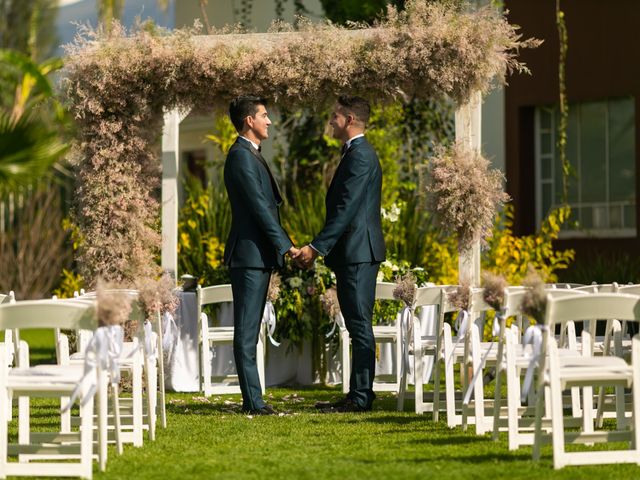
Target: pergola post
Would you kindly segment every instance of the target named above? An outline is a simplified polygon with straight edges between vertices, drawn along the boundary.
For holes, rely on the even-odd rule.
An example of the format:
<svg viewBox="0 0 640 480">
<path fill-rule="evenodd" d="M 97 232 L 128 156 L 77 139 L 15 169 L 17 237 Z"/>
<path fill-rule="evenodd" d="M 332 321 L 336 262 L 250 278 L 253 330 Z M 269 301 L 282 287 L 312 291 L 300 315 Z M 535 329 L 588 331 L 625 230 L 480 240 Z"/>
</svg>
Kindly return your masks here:
<svg viewBox="0 0 640 480">
<path fill-rule="evenodd" d="M 455 134 L 456 142 L 476 151 L 480 152 L 481 146 L 481 111 L 482 97 L 481 92 L 478 91 L 473 93 L 467 103 L 458 107 L 455 114 Z M 472 286 L 480 286 L 480 242 L 476 241 L 472 247 L 459 252 L 459 282 L 467 281 Z"/>
<path fill-rule="evenodd" d="M 178 110 L 172 110 L 165 113 L 162 140 L 162 167 L 161 226 L 162 232 L 161 265 L 163 271 L 170 273 L 175 280 L 177 275 L 178 255 L 178 187 L 179 163 L 179 125 L 183 118 Z"/>
</svg>

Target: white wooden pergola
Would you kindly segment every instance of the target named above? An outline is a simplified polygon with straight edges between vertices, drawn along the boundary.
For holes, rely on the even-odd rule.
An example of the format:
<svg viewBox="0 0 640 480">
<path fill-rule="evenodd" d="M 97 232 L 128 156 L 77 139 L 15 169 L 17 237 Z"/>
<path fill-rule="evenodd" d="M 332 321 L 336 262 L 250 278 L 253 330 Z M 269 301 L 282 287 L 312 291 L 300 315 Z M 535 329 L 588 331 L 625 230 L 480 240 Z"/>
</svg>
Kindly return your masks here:
<svg viewBox="0 0 640 480">
<path fill-rule="evenodd" d="M 178 187 L 180 156 L 179 138 L 180 124 L 189 113 L 181 110 L 172 110 L 165 113 L 162 140 L 162 240 L 161 263 L 162 269 L 171 273 L 175 279 L 177 275 L 178 255 Z M 456 141 L 480 152 L 481 140 L 481 111 L 482 97 L 480 92 L 474 92 L 466 104 L 458 106 L 455 116 L 455 133 Z M 282 33 L 203 36 L 197 40 L 210 46 L 226 44 L 236 46 L 258 42 L 263 46 L 275 46 L 284 36 L 303 35 L 295 32 Z M 467 279 L 472 285 L 480 285 L 480 245 L 477 241 L 469 251 L 461 253 L 459 263 L 460 281 Z M 375 29 L 364 30 L 344 31 L 346 35 L 361 36 L 371 35 Z"/>
</svg>

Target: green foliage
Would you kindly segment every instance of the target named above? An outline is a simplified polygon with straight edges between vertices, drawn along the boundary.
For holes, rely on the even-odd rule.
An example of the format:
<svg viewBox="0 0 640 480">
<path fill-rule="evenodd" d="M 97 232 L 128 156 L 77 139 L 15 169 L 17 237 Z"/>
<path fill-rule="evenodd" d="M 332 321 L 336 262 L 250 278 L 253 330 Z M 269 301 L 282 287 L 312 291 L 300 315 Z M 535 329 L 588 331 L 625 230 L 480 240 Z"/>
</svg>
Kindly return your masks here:
<svg viewBox="0 0 640 480">
<path fill-rule="evenodd" d="M 64 268 L 61 275 L 61 281 L 58 287 L 52 291 L 52 294 L 57 296 L 59 298 L 73 298 L 75 292 L 79 292 L 84 286 L 84 281 L 82 277 L 71 270 Z"/>
<path fill-rule="evenodd" d="M 317 259 L 313 270 L 301 270 L 288 261 L 281 273 L 281 283 L 280 294 L 274 305 L 277 313 L 278 319 L 276 331 L 276 336 L 289 339 L 294 345 L 301 346 L 304 339 L 312 338 L 314 331 L 323 336 L 330 328 L 331 322 L 328 316 L 322 309 L 319 298 L 327 289 L 335 285 L 335 276 L 324 264 L 322 259 Z"/>
<path fill-rule="evenodd" d="M 230 229 L 231 213 L 224 184 L 211 182 L 206 188 L 196 178 L 187 178 L 184 183 L 185 193 L 185 201 L 180 211 L 178 229 L 178 267 L 179 275 L 190 274 L 197 277 L 202 285 L 212 285 L 224 283 L 229 283 L 228 271 L 223 266 L 224 245 Z M 213 178 L 220 178 L 219 174 Z"/>
<path fill-rule="evenodd" d="M 0 193 L 5 193 L 30 184 L 44 177 L 50 170 L 53 164 L 62 158 L 69 146 L 58 139 L 58 134 L 55 130 L 51 130 L 47 125 L 37 118 L 30 118 L 24 115 L 16 121 L 0 111 Z"/>
<path fill-rule="evenodd" d="M 514 208 L 508 204 L 498 219 L 493 236 L 489 241 L 489 247 L 483 259 L 483 267 L 497 273 L 503 274 L 511 285 L 518 285 L 527 274 L 529 266 L 533 267 L 542 277 L 545 282 L 557 282 L 557 271 L 566 269 L 575 257 L 575 252 L 571 249 L 556 251 L 552 245 L 557 238 L 562 225 L 569 219 L 570 211 L 569 207 L 562 207 L 551 211 L 536 234 L 518 237 L 513 234 Z"/>
</svg>

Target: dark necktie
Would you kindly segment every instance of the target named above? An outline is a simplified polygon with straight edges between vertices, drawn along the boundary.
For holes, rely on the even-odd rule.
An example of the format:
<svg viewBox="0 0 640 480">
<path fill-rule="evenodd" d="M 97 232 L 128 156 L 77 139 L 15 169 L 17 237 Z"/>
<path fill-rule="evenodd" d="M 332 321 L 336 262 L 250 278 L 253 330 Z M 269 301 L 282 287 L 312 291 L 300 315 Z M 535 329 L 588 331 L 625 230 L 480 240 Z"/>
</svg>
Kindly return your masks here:
<svg viewBox="0 0 640 480">
<path fill-rule="evenodd" d="M 257 149 L 259 153 L 260 151 L 261 153 L 261 145 L 258 145 Z"/>
<path fill-rule="evenodd" d="M 348 146 L 346 142 L 345 144 L 343 144 L 341 151 L 341 157 L 343 157 L 346 153 L 348 149 Z"/>
</svg>

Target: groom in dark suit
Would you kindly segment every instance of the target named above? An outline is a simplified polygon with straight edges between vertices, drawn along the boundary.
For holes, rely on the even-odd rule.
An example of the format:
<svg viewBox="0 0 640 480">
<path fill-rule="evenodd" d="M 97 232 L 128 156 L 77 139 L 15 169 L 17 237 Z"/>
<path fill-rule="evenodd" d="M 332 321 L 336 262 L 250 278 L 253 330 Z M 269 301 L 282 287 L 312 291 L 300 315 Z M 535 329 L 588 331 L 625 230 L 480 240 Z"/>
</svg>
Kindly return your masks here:
<svg viewBox="0 0 640 480">
<path fill-rule="evenodd" d="M 335 271 L 339 304 L 352 342 L 352 368 L 349 392 L 345 399 L 332 403 L 321 403 L 316 406 L 326 412 L 353 412 L 370 410 L 375 396 L 372 389 L 375 372 L 375 342 L 372 326 L 372 318 L 377 276 L 380 263 L 385 260 L 385 246 L 381 226 L 381 200 L 382 170 L 377 154 L 363 135 L 370 115 L 370 105 L 365 99 L 355 96 L 340 96 L 334 108 L 330 122 L 333 129 L 333 136 L 343 142 L 342 157 L 326 195 L 326 221 L 322 230 L 309 245 L 301 249 L 296 259 L 296 263 L 308 268 L 318 254 L 324 256 L 326 265 Z"/>
<path fill-rule="evenodd" d="M 266 162 L 260 152 L 260 142 L 268 137 L 268 128 L 271 124 L 266 109 L 266 102 L 261 98 L 250 96 L 241 96 L 231 102 L 229 110 L 230 118 L 239 135 L 238 139 L 230 149 L 224 167 L 224 179 L 232 213 L 232 223 L 224 254 L 225 264 L 229 267 L 234 301 L 234 357 L 243 399 L 243 411 L 250 414 L 269 415 L 277 413 L 263 401 L 256 359 L 256 347 L 271 274 L 274 268 L 283 266 L 283 254 L 297 255 L 298 251 L 280 224 L 279 207 L 283 200 L 276 182 Z"/>
</svg>

